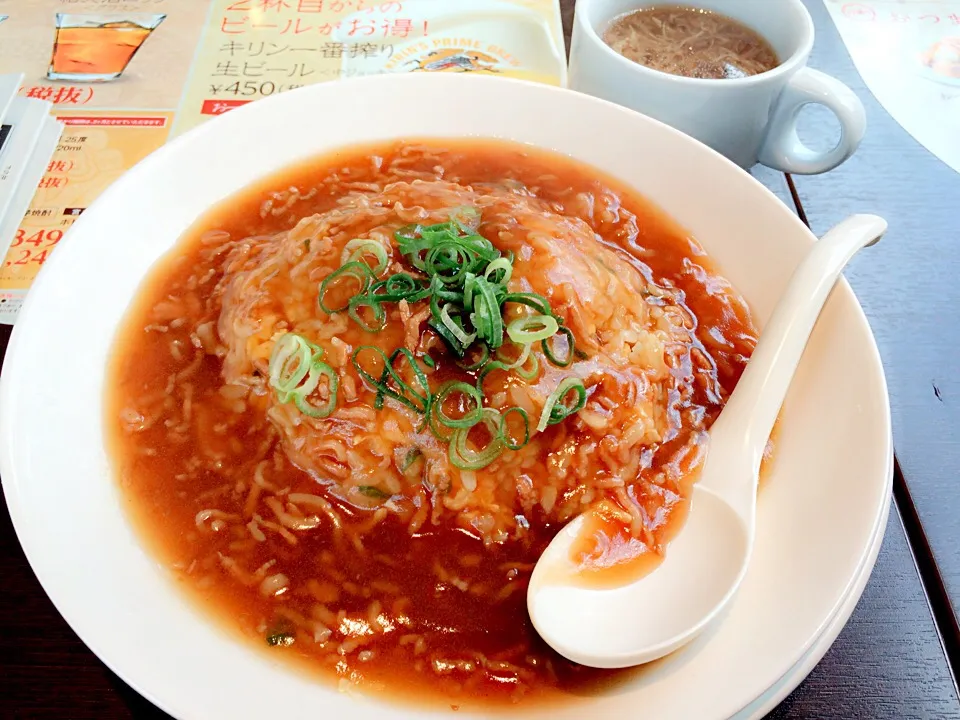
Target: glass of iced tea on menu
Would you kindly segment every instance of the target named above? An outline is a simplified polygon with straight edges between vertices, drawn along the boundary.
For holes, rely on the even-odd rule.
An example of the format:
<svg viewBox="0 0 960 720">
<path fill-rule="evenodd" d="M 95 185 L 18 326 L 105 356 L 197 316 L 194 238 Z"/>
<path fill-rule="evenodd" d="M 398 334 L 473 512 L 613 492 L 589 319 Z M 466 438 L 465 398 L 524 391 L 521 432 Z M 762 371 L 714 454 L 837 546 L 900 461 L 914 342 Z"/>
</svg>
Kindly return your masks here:
<svg viewBox="0 0 960 720">
<path fill-rule="evenodd" d="M 52 57 L 47 75 L 47 79 L 71 82 L 94 82 L 115 80 L 121 76 L 134 56 L 153 31 L 159 26 L 166 16 L 162 14 L 130 13 L 122 14 L 73 14 L 57 13 L 56 18 L 56 35 Z"/>
</svg>

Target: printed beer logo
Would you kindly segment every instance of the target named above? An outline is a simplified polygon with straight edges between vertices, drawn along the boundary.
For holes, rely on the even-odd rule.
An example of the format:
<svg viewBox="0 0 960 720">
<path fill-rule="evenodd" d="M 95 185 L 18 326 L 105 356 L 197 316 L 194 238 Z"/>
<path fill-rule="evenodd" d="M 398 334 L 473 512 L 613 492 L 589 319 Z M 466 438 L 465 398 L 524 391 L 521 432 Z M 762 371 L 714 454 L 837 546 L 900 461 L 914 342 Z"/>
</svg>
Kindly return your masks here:
<svg viewBox="0 0 960 720">
<path fill-rule="evenodd" d="M 500 72 L 497 68 L 498 60 L 490 55 L 476 51 L 469 51 L 454 49 L 445 49 L 428 53 L 425 57 L 419 60 L 410 61 L 412 71 L 440 71 L 467 72 L 481 70 L 491 72 Z"/>
<path fill-rule="evenodd" d="M 520 62 L 501 48 L 468 38 L 447 38 L 433 40 L 429 42 L 419 42 L 404 49 L 398 53 L 383 68 L 388 71 L 437 72 L 476 72 L 499 73 L 508 68 L 520 66 Z"/>
</svg>

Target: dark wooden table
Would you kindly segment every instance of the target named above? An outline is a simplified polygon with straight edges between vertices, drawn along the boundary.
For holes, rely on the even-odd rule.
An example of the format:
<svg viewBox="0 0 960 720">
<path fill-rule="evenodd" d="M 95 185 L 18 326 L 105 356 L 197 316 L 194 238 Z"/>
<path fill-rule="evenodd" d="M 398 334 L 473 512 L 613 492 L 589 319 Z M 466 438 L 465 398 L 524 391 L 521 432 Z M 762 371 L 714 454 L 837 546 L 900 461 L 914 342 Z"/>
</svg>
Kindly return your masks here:
<svg viewBox="0 0 960 720">
<path fill-rule="evenodd" d="M 793 179 L 759 167 L 754 173 L 819 233 L 851 212 L 877 212 L 890 220 L 891 231 L 883 243 L 854 262 L 848 274 L 877 334 L 890 386 L 898 464 L 894 507 L 876 568 L 854 615 L 830 651 L 808 679 L 768 717 L 777 720 L 809 719 L 824 720 L 928 718 L 960 720 L 955 670 L 960 666 L 960 640 L 955 611 L 960 605 L 960 446 L 954 428 L 960 426 L 960 374 L 955 353 L 960 347 L 960 281 L 960 246 L 956 211 L 960 204 L 960 177 L 919 146 L 875 101 L 856 72 L 820 0 L 805 0 L 816 22 L 819 37 L 811 65 L 844 80 L 865 100 L 869 119 L 868 136 L 856 157 L 830 175 Z M 0 518 L 0 718 L 167 718 L 110 672 L 74 635 L 44 594 L 23 556 L 4 506 Z M 573 0 L 561 0 L 568 33 L 573 13 Z M 805 137 L 824 140 L 824 127 L 804 128 Z M 0 326 L 0 358 L 6 349 L 10 328 Z"/>
</svg>

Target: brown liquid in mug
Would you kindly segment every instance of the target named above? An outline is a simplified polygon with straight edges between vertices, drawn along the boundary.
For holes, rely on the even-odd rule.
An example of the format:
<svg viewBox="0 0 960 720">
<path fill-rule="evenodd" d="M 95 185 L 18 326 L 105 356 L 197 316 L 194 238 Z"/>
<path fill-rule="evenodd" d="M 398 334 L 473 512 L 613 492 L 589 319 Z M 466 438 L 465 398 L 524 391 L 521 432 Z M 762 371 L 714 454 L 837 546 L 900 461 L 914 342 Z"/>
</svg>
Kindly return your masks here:
<svg viewBox="0 0 960 720">
<path fill-rule="evenodd" d="M 604 42 L 626 58 L 655 70 L 686 77 L 708 79 L 735 79 L 759 74 L 773 69 L 781 63 L 777 54 L 765 39 L 749 27 L 724 15 L 703 9 L 674 6 L 659 6 L 630 12 L 614 20 L 603 35 Z"/>
</svg>

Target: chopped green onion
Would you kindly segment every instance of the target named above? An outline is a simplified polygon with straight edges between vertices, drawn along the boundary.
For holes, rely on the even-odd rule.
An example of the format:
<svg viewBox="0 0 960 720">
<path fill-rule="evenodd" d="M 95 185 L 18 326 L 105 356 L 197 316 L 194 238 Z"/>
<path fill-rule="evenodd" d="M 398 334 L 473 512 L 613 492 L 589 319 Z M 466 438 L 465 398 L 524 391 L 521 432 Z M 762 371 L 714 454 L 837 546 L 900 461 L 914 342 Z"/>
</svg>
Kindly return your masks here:
<svg viewBox="0 0 960 720">
<path fill-rule="evenodd" d="M 463 306 L 466 308 L 471 308 L 473 304 L 473 298 L 476 288 L 477 276 L 473 273 L 467 272 L 465 276 L 463 298 Z"/>
<path fill-rule="evenodd" d="M 484 365 L 478 377 L 478 387 L 482 387 L 483 381 L 487 374 L 495 370 L 514 371 L 522 378 L 528 381 L 534 379 L 539 371 L 539 361 L 536 355 L 531 352 L 531 345 L 527 344 L 522 346 L 522 350 L 519 356 L 512 362 L 507 362 L 506 353 L 502 352 L 502 348 L 497 351 L 498 360 L 492 360 Z M 531 359 L 533 364 L 531 368 L 524 368 Z"/>
<path fill-rule="evenodd" d="M 428 354 L 419 359 L 404 346 L 389 355 L 373 345 L 357 347 L 351 359 L 364 384 L 375 393 L 374 408 L 381 409 L 388 397 L 420 415 L 438 437 L 449 443 L 450 462 L 463 469 L 476 469 L 492 463 L 504 449 L 517 450 L 528 443 L 532 431 L 526 410 L 514 407 L 503 412 L 484 406 L 483 379 L 493 370 L 514 371 L 526 381 L 534 381 L 540 372 L 539 355 L 532 350 L 538 342 L 552 364 L 565 368 L 579 356 L 572 331 L 564 326 L 545 297 L 533 292 L 508 292 L 513 273 L 514 252 L 503 253 L 478 232 L 482 215 L 476 207 L 450 208 L 448 221 L 430 225 L 412 224 L 393 231 L 399 253 L 413 270 L 378 279 L 390 266 L 391 250 L 377 240 L 357 238 L 346 243 L 341 254 L 341 267 L 322 281 L 319 291 L 319 307 L 329 314 L 345 311 L 366 332 L 382 331 L 387 321 L 386 303 L 428 301 L 430 314 L 426 326 L 442 339 L 462 370 L 477 372 L 476 385 L 452 380 L 433 393 L 426 374 L 438 365 Z M 276 365 L 270 367 L 280 397 L 296 401 L 306 414 L 330 412 L 335 405 L 336 372 L 319 361 L 320 348 L 288 339 L 275 349 Z M 547 400 L 537 431 L 559 422 L 582 409 L 587 399 L 583 381 L 568 377 Z M 358 285 L 349 298 L 339 290 L 335 304 L 327 298 L 335 282 L 354 279 Z M 326 376 L 331 395 L 321 408 L 307 400 Z M 477 450 L 469 433 L 480 424 L 490 436 L 484 448 Z M 533 312 L 507 313 L 510 323 L 503 322 L 507 302 L 530 307 Z M 454 418 L 443 406 L 455 393 L 462 416 Z M 376 366 L 360 360 L 375 352 Z M 397 464 L 403 473 L 411 461 Z M 517 351 L 503 349 L 507 340 Z"/>
<path fill-rule="evenodd" d="M 472 250 L 479 258 L 485 264 L 501 257 L 500 251 L 495 248 L 491 242 L 482 236 L 477 234 L 473 234 L 466 237 L 460 238 L 460 241 Z"/>
<path fill-rule="evenodd" d="M 351 262 L 361 262 L 364 256 L 373 255 L 376 260 L 376 265 L 370 268 L 374 275 L 380 275 L 387 267 L 389 263 L 387 251 L 380 242 L 370 239 L 354 239 L 346 243 L 342 252 L 341 259 L 342 266 Z"/>
<path fill-rule="evenodd" d="M 504 303 L 516 303 L 525 305 L 534 309 L 544 315 L 553 315 L 552 309 L 547 299 L 536 293 L 526 292 L 520 293 L 509 293 L 505 296 Z"/>
<path fill-rule="evenodd" d="M 433 410 L 437 420 L 447 427 L 454 428 L 468 428 L 480 422 L 483 410 L 483 396 L 477 388 L 466 383 L 457 381 L 450 381 L 441 386 L 436 393 L 433 404 Z M 444 409 L 443 404 L 453 393 L 457 393 L 473 402 L 473 407 L 458 418 L 451 418 Z"/>
<path fill-rule="evenodd" d="M 430 293 L 429 288 L 425 287 L 422 281 L 414 278 L 406 273 L 397 273 L 386 279 L 373 284 L 369 292 L 371 298 L 379 302 L 397 302 L 401 300 L 406 300 L 412 303 L 427 297 Z"/>
<path fill-rule="evenodd" d="M 560 325 L 557 332 L 566 337 L 567 351 L 566 356 L 559 360 L 554 353 L 551 344 L 552 337 L 542 340 L 541 346 L 545 355 L 550 362 L 556 366 L 564 368 L 569 366 L 573 361 L 576 354 L 575 340 L 572 331 L 564 325 Z"/>
<path fill-rule="evenodd" d="M 421 227 L 418 225 L 411 225 L 400 229 L 395 232 L 394 237 L 398 244 L 399 250 L 416 269 L 421 270 L 425 270 L 425 266 L 424 261 L 421 255 L 424 250 L 428 250 L 434 244 L 427 239 L 420 237 Z"/>
<path fill-rule="evenodd" d="M 343 265 L 325 278 L 320 285 L 318 300 L 321 309 L 329 315 L 344 311 L 349 307 L 349 300 L 340 307 L 332 308 L 328 307 L 325 302 L 325 297 L 331 283 L 342 277 L 353 277 L 359 282 L 360 286 L 354 296 L 366 293 L 375 277 L 369 266 L 364 263 L 354 261 Z"/>
<path fill-rule="evenodd" d="M 360 346 L 354 352 L 351 359 L 355 369 L 362 379 L 376 394 L 375 408 L 382 408 L 385 396 L 393 399 L 412 410 L 416 412 L 421 412 L 413 402 L 402 394 L 392 389 L 387 383 L 385 378 L 395 376 L 390 360 L 380 348 L 373 346 Z M 371 352 L 375 353 L 383 364 L 379 377 L 374 375 L 363 368 L 359 360 L 360 353 Z"/>
<path fill-rule="evenodd" d="M 528 443 L 530 435 L 528 414 L 521 407 L 511 407 L 503 413 L 500 420 L 499 433 L 501 440 L 506 448 L 512 451 L 516 451 L 522 448 Z M 512 443 L 507 422 L 508 418 L 512 413 L 520 414 L 523 424 L 523 440 L 518 443 Z"/>
<path fill-rule="evenodd" d="M 423 371 L 419 366 L 415 357 L 409 349 L 402 347 L 394 351 L 389 358 L 388 366 L 385 371 L 389 370 L 389 375 L 391 375 L 397 384 L 404 392 L 408 393 L 419 402 L 420 406 L 415 408 L 418 412 L 427 413 L 432 400 L 428 379 Z M 416 381 L 420 386 L 422 392 L 419 392 L 403 380 L 395 364 L 399 358 L 405 358 L 413 374 Z M 385 381 L 383 374 L 380 381 Z"/>
<path fill-rule="evenodd" d="M 310 363 L 314 356 L 321 356 L 323 351 L 311 344 L 298 334 L 294 333 L 287 333 L 275 342 L 269 363 L 269 383 L 277 392 L 281 403 L 288 402 L 294 389 L 304 380 L 310 369 Z"/>
<path fill-rule="evenodd" d="M 532 349 L 530 344 L 523 344 L 512 342 L 508 345 L 504 345 L 497 349 L 496 354 L 497 360 L 505 364 L 506 369 L 513 369 L 524 364 L 531 353 Z M 519 354 L 512 358 L 509 354 L 509 348 L 519 348 Z"/>
<path fill-rule="evenodd" d="M 309 375 L 301 391 L 294 394 L 295 406 L 304 414 L 313 418 L 326 418 L 335 410 L 339 383 L 339 379 L 335 371 L 329 365 L 315 359 L 311 365 Z M 327 401 L 322 405 L 315 405 L 307 399 L 317 388 L 321 376 L 326 377 L 328 381 L 328 390 Z"/>
<path fill-rule="evenodd" d="M 459 283 L 469 269 L 476 261 L 476 255 L 458 242 L 448 242 L 437 243 L 428 252 L 425 259 L 425 271 L 432 277 L 437 277 L 445 284 L 450 285 Z"/>
<path fill-rule="evenodd" d="M 315 418 L 324 418 L 331 415 L 336 406 L 339 381 L 336 372 L 328 365 L 320 360 L 324 350 L 295 333 L 287 333 L 275 343 L 270 359 L 269 376 L 270 385 L 276 390 L 278 401 L 283 405 L 293 400 L 297 408 L 305 415 Z M 327 400 L 323 405 L 317 405 L 309 401 L 308 397 L 316 391 L 323 376 L 327 378 Z"/>
<path fill-rule="evenodd" d="M 418 447 L 410 448 L 399 467 L 401 473 L 405 473 L 422 455 L 422 451 Z"/>
<path fill-rule="evenodd" d="M 358 491 L 365 496 L 377 499 L 386 499 L 390 497 L 390 495 L 379 488 L 374 486 L 363 485 L 356 487 Z"/>
<path fill-rule="evenodd" d="M 507 326 L 506 331 L 512 341 L 519 344 L 528 344 L 552 337 L 559 330 L 559 324 L 555 317 L 547 315 L 530 315 L 513 320 Z"/>
<path fill-rule="evenodd" d="M 489 441 L 486 447 L 478 451 L 470 447 L 468 443 L 468 436 L 473 428 L 460 428 L 455 431 L 450 441 L 448 454 L 451 464 L 460 469 L 467 470 L 476 470 L 487 466 L 498 458 L 503 448 L 503 442 L 500 436 L 501 415 L 497 410 L 490 408 L 483 408 L 481 422 L 485 427 L 490 437 Z"/>
<path fill-rule="evenodd" d="M 457 239 L 459 235 L 459 229 L 451 222 L 425 226 L 421 226 L 420 233 L 421 237 L 434 243 Z"/>
<path fill-rule="evenodd" d="M 525 357 L 517 361 L 511 369 L 521 378 L 529 382 L 535 379 L 539 372 L 539 359 L 537 355 L 531 352 Z M 531 367 L 526 367 L 529 361 Z M 528 345 L 527 348 L 532 347 Z"/>
<path fill-rule="evenodd" d="M 462 233 L 466 234 L 476 232 L 480 224 L 481 214 L 477 208 L 468 206 L 463 206 L 451 210 L 450 215 L 451 222 L 455 224 Z"/>
<path fill-rule="evenodd" d="M 476 337 L 475 333 L 471 334 L 467 334 L 458 320 L 450 316 L 451 303 L 442 306 L 440 313 L 440 320 L 444 325 L 464 347 L 469 346 Z"/>
<path fill-rule="evenodd" d="M 489 263 L 484 273 L 484 278 L 490 282 L 502 285 L 506 285 L 512 277 L 512 261 L 502 257 Z M 493 277 L 498 271 L 502 271 L 502 277 L 498 278 Z"/>
<path fill-rule="evenodd" d="M 485 341 L 492 350 L 501 346 L 503 342 L 503 323 L 501 315 L 500 303 L 497 298 L 491 283 L 485 279 L 477 277 L 476 281 L 477 293 L 473 303 L 474 311 L 471 318 L 479 338 Z"/>
<path fill-rule="evenodd" d="M 587 397 L 585 386 L 580 378 L 568 377 L 562 381 L 554 392 L 549 395 L 544 407 L 537 428 L 537 432 L 543 432 L 548 425 L 558 424 L 568 417 L 580 411 L 585 406 Z M 571 391 L 576 392 L 576 401 L 571 405 L 567 405 L 564 400 Z"/>
<path fill-rule="evenodd" d="M 380 302 L 369 295 L 358 295 L 351 299 L 349 305 L 348 314 L 350 318 L 366 332 L 378 332 L 386 326 L 386 314 Z M 359 312 L 365 307 L 369 307 L 373 314 L 372 321 L 368 322 Z"/>
<path fill-rule="evenodd" d="M 396 350 L 389 358 L 380 348 L 373 346 L 360 346 L 353 353 L 352 362 L 359 375 L 370 388 L 376 392 L 375 407 L 379 409 L 383 406 L 384 398 L 391 398 L 419 414 L 426 415 L 429 411 L 432 401 L 432 396 L 426 375 L 419 366 L 412 352 L 402 347 Z M 360 353 L 371 352 L 377 355 L 383 366 L 378 377 L 364 369 L 359 359 Z M 402 357 L 406 359 L 416 381 L 421 386 L 419 391 L 405 381 L 395 365 L 396 361 Z M 390 386 L 390 380 L 395 384 L 396 388 Z"/>
<path fill-rule="evenodd" d="M 405 226 L 404 226 L 395 231 L 394 236 L 398 243 L 402 241 L 411 242 L 416 241 L 419 236 L 421 228 L 418 224 L 410 224 Z"/>
<path fill-rule="evenodd" d="M 435 332 L 445 343 L 451 352 L 461 359 L 465 353 L 465 348 L 443 323 L 435 320 L 431 320 L 427 323 L 429 328 Z"/>
</svg>

